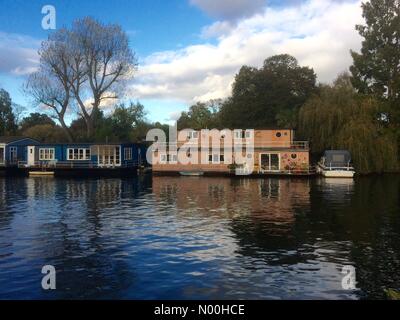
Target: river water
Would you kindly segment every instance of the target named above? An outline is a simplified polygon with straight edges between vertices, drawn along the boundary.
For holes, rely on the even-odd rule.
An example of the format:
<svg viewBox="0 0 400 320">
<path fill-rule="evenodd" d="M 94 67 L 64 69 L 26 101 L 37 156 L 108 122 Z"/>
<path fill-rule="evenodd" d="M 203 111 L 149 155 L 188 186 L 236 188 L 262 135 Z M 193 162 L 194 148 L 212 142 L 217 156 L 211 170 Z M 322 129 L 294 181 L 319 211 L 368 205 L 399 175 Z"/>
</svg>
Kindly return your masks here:
<svg viewBox="0 0 400 320">
<path fill-rule="evenodd" d="M 385 299 L 385 288 L 400 288 L 400 176 L 363 177 L 353 180 L 332 180 L 320 178 L 290 179 L 286 178 L 256 179 L 189 177 L 154 177 L 148 175 L 126 179 L 0 178 L 0 299 L 68 299 L 72 298 L 117 299 Z M 42 276 L 41 270 L 44 265 L 52 265 L 56 270 L 56 290 L 46 290 L 41 287 Z M 354 288 L 344 285 L 343 267 L 355 281 Z"/>
</svg>

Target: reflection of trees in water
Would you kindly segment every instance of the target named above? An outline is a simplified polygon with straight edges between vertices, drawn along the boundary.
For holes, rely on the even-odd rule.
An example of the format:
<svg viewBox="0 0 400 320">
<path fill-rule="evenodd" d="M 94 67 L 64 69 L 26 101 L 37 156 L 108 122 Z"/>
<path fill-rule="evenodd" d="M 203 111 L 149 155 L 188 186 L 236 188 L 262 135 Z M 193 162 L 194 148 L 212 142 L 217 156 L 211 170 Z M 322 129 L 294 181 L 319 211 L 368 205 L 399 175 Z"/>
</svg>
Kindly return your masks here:
<svg viewBox="0 0 400 320">
<path fill-rule="evenodd" d="M 385 297 L 383 288 L 391 287 L 400 288 L 400 276 L 398 272 L 400 266 L 400 176 L 390 176 L 357 178 L 350 192 L 341 184 L 333 185 L 327 190 L 317 185 L 312 191 L 312 205 L 309 217 L 309 225 L 313 233 L 318 235 L 329 241 L 347 241 L 351 242 L 350 253 L 350 259 L 356 265 L 358 286 L 362 290 L 361 295 L 365 297 Z"/>
<path fill-rule="evenodd" d="M 18 217 L 18 222 L 14 222 L 14 226 L 20 234 L 21 228 L 17 225 L 23 215 L 31 223 L 26 231 L 32 242 L 31 248 L 17 253 L 24 254 L 27 269 L 38 270 L 45 264 L 53 264 L 57 270 L 57 290 L 43 296 L 64 298 L 81 297 L 111 297 L 130 285 L 135 281 L 134 267 L 130 266 L 124 251 L 124 246 L 128 240 L 122 233 L 112 227 L 119 222 L 115 218 L 115 212 L 124 213 L 129 218 L 129 207 L 134 205 L 133 199 L 141 192 L 148 192 L 149 182 L 138 179 L 64 179 L 30 178 L 28 179 L 10 179 L 4 182 L 0 179 L 0 191 L 6 189 L 5 201 L 11 203 L 3 210 L 8 214 L 14 214 L 12 219 Z M 18 212 L 12 212 L 17 196 L 24 200 L 24 208 L 19 207 Z M 18 244 L 20 235 L 13 234 L 12 240 Z M 6 220 L 0 218 L 0 229 Z M 123 204 L 125 210 L 120 209 Z"/>
<path fill-rule="evenodd" d="M 65 251 L 60 265 L 64 271 L 59 278 L 60 283 L 71 283 L 70 277 L 75 277 L 73 283 L 76 287 L 71 289 L 71 296 L 88 297 L 112 297 L 132 285 L 135 279 L 134 269 L 126 260 L 126 256 L 123 247 L 128 239 L 118 232 L 114 233 L 111 225 L 116 224 L 115 215 L 118 214 L 118 219 L 122 219 L 124 214 L 129 216 L 129 206 L 134 205 L 134 200 L 137 196 L 146 186 L 146 181 L 141 181 L 137 179 L 95 179 L 79 181 L 71 180 L 59 186 L 65 188 L 67 196 L 64 205 L 76 198 L 78 204 L 83 207 L 79 228 L 80 236 L 73 235 L 77 223 L 74 217 L 65 216 L 61 225 L 62 245 Z M 73 209 L 68 212 L 80 212 Z M 125 205 L 126 210 L 119 210 Z"/>
<path fill-rule="evenodd" d="M 309 192 L 310 188 L 308 180 L 298 179 L 231 179 L 221 178 L 153 177 L 153 191 L 161 202 L 173 203 L 183 212 L 187 213 L 189 209 L 196 208 L 195 212 L 200 218 L 211 216 L 215 219 L 221 219 L 228 218 L 231 232 L 236 236 L 238 254 L 251 255 L 259 257 L 270 250 L 296 248 L 296 240 L 293 236 L 293 228 L 296 212 L 302 208 L 309 208 Z"/>
</svg>

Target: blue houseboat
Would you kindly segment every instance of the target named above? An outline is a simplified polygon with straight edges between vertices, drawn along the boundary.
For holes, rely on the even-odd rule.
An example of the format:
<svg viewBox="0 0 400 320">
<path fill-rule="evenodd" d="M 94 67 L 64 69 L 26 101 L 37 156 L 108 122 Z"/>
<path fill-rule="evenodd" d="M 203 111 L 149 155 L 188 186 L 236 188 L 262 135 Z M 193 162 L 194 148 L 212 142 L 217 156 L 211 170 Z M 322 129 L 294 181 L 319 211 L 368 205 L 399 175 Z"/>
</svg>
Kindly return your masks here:
<svg viewBox="0 0 400 320">
<path fill-rule="evenodd" d="M 22 172 L 34 174 L 75 175 L 79 176 L 94 175 L 114 175 L 135 173 L 139 167 L 145 165 L 146 161 L 146 153 L 147 149 L 145 145 L 133 143 L 67 143 L 59 144 L 41 143 L 33 139 L 27 138 L 21 138 L 12 143 L 19 143 L 18 157 L 8 151 L 11 146 L 5 145 L 3 154 L 11 153 L 9 157 L 12 161 L 4 161 L 4 168 L 10 168 L 11 165 L 18 168 Z"/>
<path fill-rule="evenodd" d="M 21 137 L 9 136 L 7 137 L 0 137 L 0 174 L 3 175 L 7 173 L 14 173 L 18 171 L 18 163 L 27 159 L 27 145 L 35 146 L 40 144 L 40 142 L 34 139 L 26 137 Z"/>
</svg>

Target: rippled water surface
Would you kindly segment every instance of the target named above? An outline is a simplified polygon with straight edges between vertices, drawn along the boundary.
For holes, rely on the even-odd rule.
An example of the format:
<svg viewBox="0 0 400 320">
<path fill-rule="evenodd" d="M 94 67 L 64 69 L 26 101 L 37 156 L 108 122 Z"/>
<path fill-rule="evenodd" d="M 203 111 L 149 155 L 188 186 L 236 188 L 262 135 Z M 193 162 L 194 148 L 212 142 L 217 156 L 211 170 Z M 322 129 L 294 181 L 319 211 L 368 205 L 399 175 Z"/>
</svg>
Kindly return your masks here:
<svg viewBox="0 0 400 320">
<path fill-rule="evenodd" d="M 340 299 L 385 298 L 384 288 L 400 288 L 400 176 L 358 178 L 354 181 L 321 179 L 242 179 L 191 177 L 155 177 L 148 176 L 129 179 L 108 179 L 0 178 L 0 299 L 53 298 L 191 299 Z M 42 265 L 54 265 L 57 271 L 57 290 L 45 291 L 41 289 Z M 342 267 L 351 264 L 356 268 L 357 290 L 342 290 Z"/>
</svg>

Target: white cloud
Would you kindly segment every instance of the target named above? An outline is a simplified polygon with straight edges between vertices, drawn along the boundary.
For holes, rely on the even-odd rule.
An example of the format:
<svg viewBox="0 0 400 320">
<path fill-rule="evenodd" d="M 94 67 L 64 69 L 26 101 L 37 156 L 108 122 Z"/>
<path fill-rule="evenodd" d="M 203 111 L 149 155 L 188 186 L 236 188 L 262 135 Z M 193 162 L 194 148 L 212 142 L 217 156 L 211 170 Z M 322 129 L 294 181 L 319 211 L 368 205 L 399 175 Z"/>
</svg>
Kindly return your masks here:
<svg viewBox="0 0 400 320">
<path fill-rule="evenodd" d="M 37 69 L 39 58 L 37 51 L 40 45 L 40 41 L 27 36 L 0 32 L 0 73 L 10 73 L 19 76 L 29 74 Z"/>
<path fill-rule="evenodd" d="M 289 53 L 298 58 L 300 64 L 313 67 L 322 82 L 332 81 L 337 74 L 347 69 L 351 63 L 350 49 L 359 50 L 362 41 L 354 28 L 355 24 L 362 23 L 361 8 L 361 1 L 310 0 L 298 6 L 266 8 L 259 14 L 241 20 L 235 25 L 223 21 L 208 27 L 211 35 L 218 35 L 215 44 L 208 43 L 190 46 L 179 50 L 156 53 L 146 58 L 140 67 L 130 91 L 131 95 L 140 99 L 173 99 L 190 103 L 201 100 L 227 97 L 230 93 L 234 76 L 242 65 L 261 66 L 264 59 L 274 54 Z"/>
<path fill-rule="evenodd" d="M 234 20 L 241 17 L 249 16 L 255 13 L 261 9 L 265 6 L 266 2 L 265 0 L 190 0 L 191 4 L 199 8 L 207 14 L 211 16 L 219 19 L 230 20 Z"/>
</svg>

